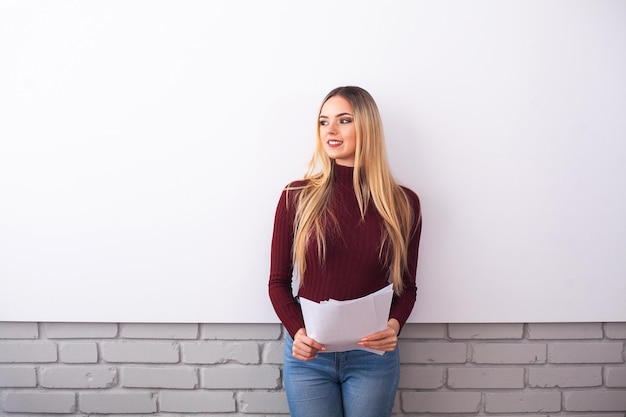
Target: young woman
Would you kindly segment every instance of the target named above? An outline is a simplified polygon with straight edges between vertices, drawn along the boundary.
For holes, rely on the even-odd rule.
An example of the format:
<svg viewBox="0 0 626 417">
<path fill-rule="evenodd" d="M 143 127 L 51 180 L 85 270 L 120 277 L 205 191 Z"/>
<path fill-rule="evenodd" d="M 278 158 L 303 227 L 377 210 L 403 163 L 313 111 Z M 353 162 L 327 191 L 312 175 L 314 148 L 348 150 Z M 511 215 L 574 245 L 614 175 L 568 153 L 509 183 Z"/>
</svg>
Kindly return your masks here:
<svg viewBox="0 0 626 417">
<path fill-rule="evenodd" d="M 318 116 L 316 149 L 304 179 L 289 184 L 282 193 L 276 211 L 271 251 L 269 294 L 276 313 L 288 332 L 286 339 L 283 378 L 292 417 L 382 417 L 391 415 L 399 379 L 398 335 L 412 310 L 416 297 L 416 273 L 421 225 L 420 203 L 415 193 L 397 184 L 391 176 L 386 158 L 382 124 L 377 106 L 369 93 L 358 87 L 339 87 L 330 92 L 323 100 Z M 328 353 L 320 342 L 308 337 L 298 299 L 292 295 L 292 275 L 294 270 L 300 278 L 298 295 L 316 302 L 329 299 L 348 300 L 368 295 L 392 283 L 394 292 L 387 329 L 367 336 L 358 342 L 361 346 L 386 352 L 382 356 L 362 350 Z"/>
</svg>

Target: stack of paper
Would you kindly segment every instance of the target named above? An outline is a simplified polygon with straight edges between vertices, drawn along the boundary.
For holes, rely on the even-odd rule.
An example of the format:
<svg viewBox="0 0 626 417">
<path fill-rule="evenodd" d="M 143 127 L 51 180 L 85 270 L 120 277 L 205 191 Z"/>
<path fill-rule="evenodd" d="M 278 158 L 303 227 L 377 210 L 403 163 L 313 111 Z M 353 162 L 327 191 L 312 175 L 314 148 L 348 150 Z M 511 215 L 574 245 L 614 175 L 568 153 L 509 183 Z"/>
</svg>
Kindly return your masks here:
<svg viewBox="0 0 626 417">
<path fill-rule="evenodd" d="M 330 300 L 319 303 L 300 297 L 300 302 L 304 318 L 307 335 L 324 345 L 328 352 L 338 352 L 359 349 L 381 354 L 385 352 L 359 346 L 358 342 L 364 337 L 387 328 L 390 308 L 393 295 L 392 285 L 391 284 L 380 290 L 361 298 L 344 301 Z"/>
</svg>

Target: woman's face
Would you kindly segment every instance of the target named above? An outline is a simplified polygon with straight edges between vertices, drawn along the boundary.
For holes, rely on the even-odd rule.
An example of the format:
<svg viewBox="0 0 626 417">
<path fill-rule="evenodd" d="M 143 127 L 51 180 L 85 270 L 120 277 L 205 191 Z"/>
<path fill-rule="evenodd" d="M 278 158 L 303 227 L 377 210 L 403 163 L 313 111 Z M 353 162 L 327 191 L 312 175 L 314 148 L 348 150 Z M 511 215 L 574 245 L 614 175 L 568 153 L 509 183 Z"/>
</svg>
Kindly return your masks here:
<svg viewBox="0 0 626 417">
<path fill-rule="evenodd" d="M 349 166 L 353 167 L 355 162 L 356 140 L 356 136 L 352 106 L 344 97 L 336 95 L 332 97 L 325 102 L 320 112 L 319 123 L 320 138 L 324 149 L 326 153 L 330 158 L 335 160 L 338 165 Z"/>
</svg>

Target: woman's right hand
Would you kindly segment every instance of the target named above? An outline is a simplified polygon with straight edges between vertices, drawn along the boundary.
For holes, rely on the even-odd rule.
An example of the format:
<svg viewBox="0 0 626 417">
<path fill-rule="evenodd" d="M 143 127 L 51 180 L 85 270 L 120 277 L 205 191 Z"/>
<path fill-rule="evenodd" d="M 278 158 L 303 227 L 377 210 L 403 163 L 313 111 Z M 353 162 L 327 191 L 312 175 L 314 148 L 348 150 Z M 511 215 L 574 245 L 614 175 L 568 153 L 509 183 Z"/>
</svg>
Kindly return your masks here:
<svg viewBox="0 0 626 417">
<path fill-rule="evenodd" d="M 304 361 L 308 361 L 316 358 L 319 351 L 324 351 L 326 350 L 325 346 L 324 346 L 315 340 L 307 336 L 305 328 L 300 328 L 294 336 L 293 348 L 292 349 L 292 354 L 294 358 Z"/>
</svg>

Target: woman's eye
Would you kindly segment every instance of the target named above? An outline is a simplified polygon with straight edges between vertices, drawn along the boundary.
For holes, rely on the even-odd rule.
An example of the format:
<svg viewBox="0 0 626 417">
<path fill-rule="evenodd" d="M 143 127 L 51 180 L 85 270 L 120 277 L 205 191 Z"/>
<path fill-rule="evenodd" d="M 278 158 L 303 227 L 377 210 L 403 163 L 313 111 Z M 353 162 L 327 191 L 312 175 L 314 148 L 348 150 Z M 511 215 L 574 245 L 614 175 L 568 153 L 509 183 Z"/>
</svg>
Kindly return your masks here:
<svg viewBox="0 0 626 417">
<path fill-rule="evenodd" d="M 325 126 L 328 125 L 328 121 L 323 120 L 319 120 L 321 121 L 319 122 L 321 126 Z"/>
<path fill-rule="evenodd" d="M 342 119 L 341 118 L 340 123 L 344 124 L 353 122 L 352 121 L 352 119 Z"/>
</svg>

